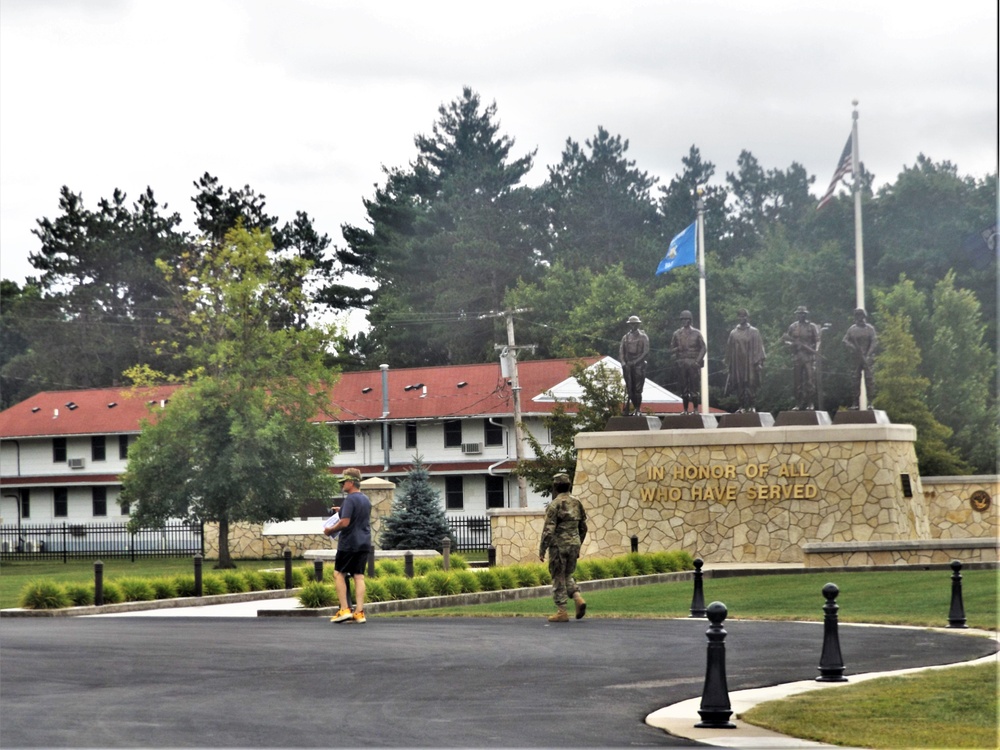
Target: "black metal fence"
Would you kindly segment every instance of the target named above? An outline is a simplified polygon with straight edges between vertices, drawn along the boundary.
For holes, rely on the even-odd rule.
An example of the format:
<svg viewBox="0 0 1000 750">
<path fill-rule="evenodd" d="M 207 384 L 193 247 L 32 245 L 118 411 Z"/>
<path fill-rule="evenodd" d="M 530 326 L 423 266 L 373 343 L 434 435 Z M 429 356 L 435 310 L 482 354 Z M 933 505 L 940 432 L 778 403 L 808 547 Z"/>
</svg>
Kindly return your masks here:
<svg viewBox="0 0 1000 750">
<path fill-rule="evenodd" d="M 16 560 L 20 559 L 49 560 L 99 556 L 103 558 L 184 557 L 196 554 L 204 555 L 204 530 L 202 524 L 178 522 L 166 524 L 163 528 L 144 529 L 132 534 L 125 524 L 90 524 L 64 522 L 48 524 L 0 524 L 0 560 Z"/>
<path fill-rule="evenodd" d="M 475 517 L 466 517 L 452 517 L 448 518 L 455 544 L 453 550 L 457 552 L 468 551 L 487 551 L 491 545 L 491 533 L 490 520 L 487 516 Z"/>
</svg>

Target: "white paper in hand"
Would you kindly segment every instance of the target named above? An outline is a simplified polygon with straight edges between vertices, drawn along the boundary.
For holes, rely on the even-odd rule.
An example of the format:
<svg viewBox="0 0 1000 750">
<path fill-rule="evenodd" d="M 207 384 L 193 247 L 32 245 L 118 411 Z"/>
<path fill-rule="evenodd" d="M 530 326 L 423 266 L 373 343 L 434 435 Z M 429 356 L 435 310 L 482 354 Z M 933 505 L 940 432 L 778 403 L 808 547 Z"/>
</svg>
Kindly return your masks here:
<svg viewBox="0 0 1000 750">
<path fill-rule="evenodd" d="M 328 529 L 334 526 L 340 519 L 339 513 L 334 513 L 331 517 L 324 522 L 324 530 Z M 339 530 L 337 533 L 329 535 L 330 540 L 334 540 L 338 538 L 340 534 Z"/>
</svg>

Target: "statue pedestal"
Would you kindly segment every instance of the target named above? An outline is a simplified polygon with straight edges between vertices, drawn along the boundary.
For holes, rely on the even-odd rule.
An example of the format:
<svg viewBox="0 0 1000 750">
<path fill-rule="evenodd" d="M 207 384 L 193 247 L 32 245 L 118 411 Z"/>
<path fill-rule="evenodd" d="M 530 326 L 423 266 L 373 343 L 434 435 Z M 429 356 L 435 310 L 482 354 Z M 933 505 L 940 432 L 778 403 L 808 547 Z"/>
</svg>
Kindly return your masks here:
<svg viewBox="0 0 1000 750">
<path fill-rule="evenodd" d="M 697 429 L 716 428 L 718 425 L 718 419 L 716 415 L 708 414 L 673 414 L 662 417 L 661 429 Z"/>
<path fill-rule="evenodd" d="M 721 416 L 718 424 L 719 428 L 743 428 L 770 427 L 774 426 L 774 418 L 772 414 L 765 412 L 738 412 Z"/>
<path fill-rule="evenodd" d="M 833 421 L 833 425 L 868 425 L 872 424 L 887 425 L 891 423 L 885 411 L 881 410 L 859 410 L 841 409 L 835 415 Z"/>
<path fill-rule="evenodd" d="M 651 416 L 619 416 L 610 418 L 605 428 L 605 431 L 639 431 L 660 430 L 660 418 Z"/>
<path fill-rule="evenodd" d="M 831 418 L 828 412 L 824 411 L 808 410 L 789 410 L 780 412 L 775 422 L 775 426 L 781 427 L 786 426 L 828 426 L 832 424 Z"/>
</svg>

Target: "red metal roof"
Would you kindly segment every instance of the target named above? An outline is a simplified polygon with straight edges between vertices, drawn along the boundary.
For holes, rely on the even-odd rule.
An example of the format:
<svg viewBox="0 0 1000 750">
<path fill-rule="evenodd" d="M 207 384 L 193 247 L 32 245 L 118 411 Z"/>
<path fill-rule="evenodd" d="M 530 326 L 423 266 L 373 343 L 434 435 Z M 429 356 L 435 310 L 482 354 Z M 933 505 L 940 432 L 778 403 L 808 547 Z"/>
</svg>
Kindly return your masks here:
<svg viewBox="0 0 1000 750">
<path fill-rule="evenodd" d="M 163 386 L 149 389 L 112 388 L 40 393 L 0 413 L 0 438 L 63 436 L 139 432 L 142 418 L 153 416 L 180 386 Z M 502 376 L 499 363 L 388 370 L 389 420 L 414 420 L 506 415 L 513 414 L 513 394 L 509 380 Z M 351 422 L 383 419 L 381 370 L 343 373 L 333 390 L 329 413 L 318 419 Z M 555 407 L 553 402 L 532 402 L 534 397 L 544 393 L 570 377 L 578 359 L 519 361 L 518 372 L 521 389 L 521 408 L 524 415 L 547 414 Z M 648 404 L 649 411 L 660 414 L 680 412 L 681 404 Z M 582 360 L 588 365 L 598 361 L 598 356 Z"/>
</svg>

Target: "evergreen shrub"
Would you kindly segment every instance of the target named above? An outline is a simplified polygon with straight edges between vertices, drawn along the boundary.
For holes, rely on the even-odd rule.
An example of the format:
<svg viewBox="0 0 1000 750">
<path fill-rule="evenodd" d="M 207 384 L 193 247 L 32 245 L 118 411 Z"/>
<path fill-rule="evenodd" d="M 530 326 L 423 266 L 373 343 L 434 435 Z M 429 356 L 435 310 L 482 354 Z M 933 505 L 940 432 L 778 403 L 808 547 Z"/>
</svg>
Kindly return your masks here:
<svg viewBox="0 0 1000 750">
<path fill-rule="evenodd" d="M 56 609 L 71 606 L 71 600 L 65 588 L 60 584 L 50 580 L 42 579 L 37 579 L 29 582 L 22 588 L 19 601 L 21 607 L 27 609 Z"/>
<path fill-rule="evenodd" d="M 443 549 L 442 538 L 451 537 L 453 547 L 455 542 L 439 493 L 430 483 L 429 473 L 420 456 L 415 456 L 413 464 L 397 490 L 390 514 L 385 519 L 379 541 L 382 548 L 388 550 L 406 549 L 411 550 L 434 549 L 439 551 Z"/>
</svg>

